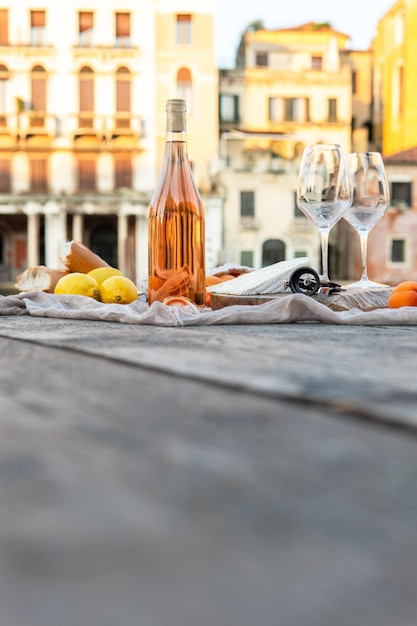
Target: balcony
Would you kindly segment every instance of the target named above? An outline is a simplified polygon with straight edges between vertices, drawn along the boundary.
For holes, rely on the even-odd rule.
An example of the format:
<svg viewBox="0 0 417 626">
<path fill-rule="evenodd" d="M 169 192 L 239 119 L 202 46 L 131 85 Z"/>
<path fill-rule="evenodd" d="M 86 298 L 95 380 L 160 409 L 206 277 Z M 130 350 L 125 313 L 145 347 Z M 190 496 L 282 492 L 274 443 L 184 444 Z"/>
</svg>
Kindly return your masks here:
<svg viewBox="0 0 417 626">
<path fill-rule="evenodd" d="M 89 136 L 94 135 L 102 139 L 111 141 L 121 137 L 132 138 L 137 142 L 142 136 L 142 118 L 137 115 L 133 115 L 129 113 L 118 113 L 111 115 L 97 115 L 91 112 L 84 112 L 70 115 L 66 122 L 63 131 L 70 135 L 75 139 L 85 136 Z"/>
</svg>

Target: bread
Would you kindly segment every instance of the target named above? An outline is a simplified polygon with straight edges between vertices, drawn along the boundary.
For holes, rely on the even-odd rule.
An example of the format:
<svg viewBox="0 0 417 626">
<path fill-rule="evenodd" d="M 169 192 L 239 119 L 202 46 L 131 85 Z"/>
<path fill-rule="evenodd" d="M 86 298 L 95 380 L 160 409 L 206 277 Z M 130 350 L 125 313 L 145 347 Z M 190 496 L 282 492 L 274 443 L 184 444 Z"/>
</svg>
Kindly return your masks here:
<svg viewBox="0 0 417 626">
<path fill-rule="evenodd" d="M 42 265 L 28 268 L 17 276 L 15 287 L 19 292 L 38 291 L 42 291 L 50 293 L 53 293 L 56 284 L 61 277 L 69 273 L 69 269 L 52 269 Z"/>
<path fill-rule="evenodd" d="M 60 257 L 60 260 L 69 271 L 87 273 L 93 269 L 100 267 L 109 267 L 109 264 L 83 244 L 80 242 L 72 240 L 67 242 Z"/>
</svg>

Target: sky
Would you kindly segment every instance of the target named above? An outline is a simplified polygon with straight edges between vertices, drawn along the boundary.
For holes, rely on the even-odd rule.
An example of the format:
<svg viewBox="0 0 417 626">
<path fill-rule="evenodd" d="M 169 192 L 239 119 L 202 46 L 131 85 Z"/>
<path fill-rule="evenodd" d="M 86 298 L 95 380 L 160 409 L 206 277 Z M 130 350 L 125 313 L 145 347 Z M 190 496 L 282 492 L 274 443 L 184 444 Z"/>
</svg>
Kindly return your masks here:
<svg viewBox="0 0 417 626">
<path fill-rule="evenodd" d="M 336 29 L 351 37 L 349 47 L 360 50 L 368 48 L 375 33 L 376 26 L 380 18 L 395 4 L 395 0 L 261 0 L 217 0 L 216 35 L 216 48 L 217 66 L 224 68 L 234 67 L 235 54 L 242 34 L 248 25 L 255 20 L 262 20 L 266 29 L 277 29 L 297 26 L 311 21 L 318 22 L 328 22 Z"/>
</svg>

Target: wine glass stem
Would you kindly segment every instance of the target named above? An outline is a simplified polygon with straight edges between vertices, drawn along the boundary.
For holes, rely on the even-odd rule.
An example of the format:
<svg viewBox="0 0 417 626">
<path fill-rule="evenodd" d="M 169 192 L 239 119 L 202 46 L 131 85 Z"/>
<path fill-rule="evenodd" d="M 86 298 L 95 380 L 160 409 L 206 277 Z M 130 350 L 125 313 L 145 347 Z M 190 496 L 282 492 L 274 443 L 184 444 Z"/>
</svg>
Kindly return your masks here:
<svg viewBox="0 0 417 626">
<path fill-rule="evenodd" d="M 362 268 L 362 272 L 361 281 L 368 280 L 367 271 L 367 251 L 368 231 L 363 232 L 359 232 L 361 252 Z"/>
<path fill-rule="evenodd" d="M 321 242 L 322 262 L 322 276 L 324 281 L 329 281 L 328 264 L 328 242 L 329 238 L 330 228 L 321 228 L 320 231 Z"/>
</svg>

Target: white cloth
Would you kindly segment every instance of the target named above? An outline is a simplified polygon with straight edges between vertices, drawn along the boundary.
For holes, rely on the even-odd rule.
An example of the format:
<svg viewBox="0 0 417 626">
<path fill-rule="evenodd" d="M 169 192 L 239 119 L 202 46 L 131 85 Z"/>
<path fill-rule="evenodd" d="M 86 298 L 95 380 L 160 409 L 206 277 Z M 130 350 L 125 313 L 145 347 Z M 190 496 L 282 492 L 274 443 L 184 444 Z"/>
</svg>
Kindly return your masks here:
<svg viewBox="0 0 417 626">
<path fill-rule="evenodd" d="M 77 319 L 161 326 L 186 326 L 236 324 L 286 324 L 296 322 L 320 322 L 330 324 L 345 324 L 379 326 L 392 325 L 417 325 L 417 307 L 403 307 L 399 309 L 382 308 L 366 312 L 358 309 L 352 309 L 348 311 L 336 312 L 313 298 L 302 294 L 290 294 L 286 297 L 266 302 L 260 305 L 236 305 L 213 311 L 207 308 L 198 310 L 193 306 L 180 308 L 169 306 L 155 301 L 150 307 L 146 302 L 139 300 L 127 305 L 115 304 L 105 304 L 88 297 L 71 295 L 55 295 L 37 291 L 0 297 L 0 316 L 6 316 L 26 314 L 37 317 Z"/>
</svg>

